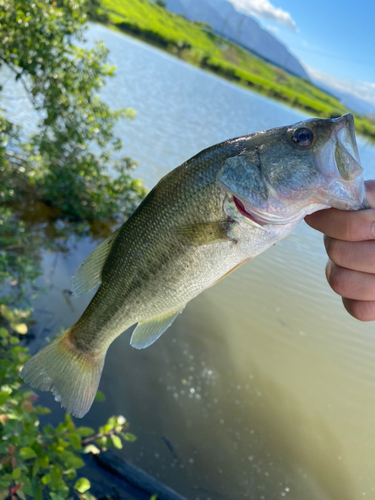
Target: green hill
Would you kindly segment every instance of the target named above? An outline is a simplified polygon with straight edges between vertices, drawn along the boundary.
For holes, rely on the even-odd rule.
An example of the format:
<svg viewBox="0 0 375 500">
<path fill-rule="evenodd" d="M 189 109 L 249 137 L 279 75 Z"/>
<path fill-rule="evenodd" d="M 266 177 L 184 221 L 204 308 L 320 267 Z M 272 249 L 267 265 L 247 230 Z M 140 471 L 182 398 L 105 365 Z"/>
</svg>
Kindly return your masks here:
<svg viewBox="0 0 375 500">
<path fill-rule="evenodd" d="M 264 60 L 247 50 L 216 35 L 209 26 L 199 22 L 192 22 L 179 15 L 173 13 L 148 0 L 101 0 L 102 15 L 107 16 L 108 23 L 124 31 L 162 48 L 191 63 L 211 71 L 250 89 L 305 111 L 316 116 L 327 117 L 336 117 L 349 111 L 339 100 L 316 87 L 307 80 L 291 75 L 284 70 Z M 354 113 L 356 117 L 356 131 L 375 140 L 375 125 L 366 118 Z"/>
</svg>

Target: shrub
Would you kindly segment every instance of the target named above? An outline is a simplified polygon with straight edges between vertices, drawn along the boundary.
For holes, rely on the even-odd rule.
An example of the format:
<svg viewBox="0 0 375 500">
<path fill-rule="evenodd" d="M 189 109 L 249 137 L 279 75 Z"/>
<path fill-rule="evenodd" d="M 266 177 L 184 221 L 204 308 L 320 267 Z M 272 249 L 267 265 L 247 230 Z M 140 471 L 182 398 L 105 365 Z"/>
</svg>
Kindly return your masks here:
<svg viewBox="0 0 375 500">
<path fill-rule="evenodd" d="M 27 333 L 27 321 L 30 311 L 16 309 L 12 311 L 3 304 L 0 308 L 0 441 L 0 499 L 8 498 L 26 500 L 30 498 L 37 500 L 63 500 L 69 497 L 87 500 L 95 498 L 90 494 L 90 481 L 79 474 L 79 469 L 84 466 L 83 454 L 90 453 L 97 454 L 111 446 L 122 448 L 124 441 L 131 442 L 136 439 L 134 435 L 128 432 L 128 424 L 123 416 L 111 417 L 106 424 L 96 431 L 87 427 L 76 427 L 70 415 L 66 414 L 64 421 L 55 427 L 49 424 L 41 428 L 40 417 L 49 413 L 49 409 L 37 404 L 37 397 L 31 390 L 22 388 L 23 383 L 19 375 L 20 370 L 29 357 L 28 348 L 20 346 L 20 336 Z"/>
</svg>

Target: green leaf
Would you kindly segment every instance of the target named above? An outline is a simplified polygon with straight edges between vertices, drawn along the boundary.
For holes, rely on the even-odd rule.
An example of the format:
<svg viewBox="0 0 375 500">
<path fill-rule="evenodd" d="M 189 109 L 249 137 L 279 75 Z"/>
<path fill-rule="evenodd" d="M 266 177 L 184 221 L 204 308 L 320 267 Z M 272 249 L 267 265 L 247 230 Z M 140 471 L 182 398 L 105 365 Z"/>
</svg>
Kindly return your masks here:
<svg viewBox="0 0 375 500">
<path fill-rule="evenodd" d="M 69 493 L 69 490 L 65 483 L 62 483 L 60 487 L 59 491 L 53 491 L 49 492 L 49 494 L 51 498 L 51 500 L 64 500 L 68 497 Z"/>
<path fill-rule="evenodd" d="M 75 478 L 77 475 L 76 470 L 72 468 L 71 468 L 64 471 L 64 475 L 65 475 L 67 480 L 71 480 Z"/>
<path fill-rule="evenodd" d="M 50 461 L 50 459 L 47 454 L 40 456 L 37 461 L 37 462 L 40 466 L 40 467 L 44 468 L 48 468 Z"/>
<path fill-rule="evenodd" d="M 26 460 L 34 458 L 37 456 L 35 452 L 32 448 L 28 447 L 23 447 L 25 448 L 21 448 L 19 452 L 20 453 L 20 457 L 24 460 Z"/>
<path fill-rule="evenodd" d="M 14 314 L 4 305 L 6 304 L 1 304 L 0 307 L 0 312 L 5 319 L 10 322 L 14 320 Z"/>
<path fill-rule="evenodd" d="M 51 481 L 51 475 L 49 474 L 44 475 L 41 479 L 41 482 L 45 485 L 49 484 Z"/>
<path fill-rule="evenodd" d="M 111 439 L 114 446 L 119 449 L 122 449 L 123 446 L 120 437 L 115 435 L 111 435 Z"/>
<path fill-rule="evenodd" d="M 108 438 L 106 436 L 102 436 L 96 440 L 96 443 L 103 448 L 106 448 L 108 445 Z"/>
<path fill-rule="evenodd" d="M 17 483 L 21 483 L 23 484 L 22 489 L 26 495 L 32 495 L 33 491 L 33 489 L 30 480 L 28 476 L 24 474 L 23 473 L 17 482 Z"/>
<path fill-rule="evenodd" d="M 0 337 L 3 338 L 7 338 L 9 334 L 7 330 L 4 328 L 0 328 Z"/>
<path fill-rule="evenodd" d="M 17 468 L 13 470 L 12 475 L 12 479 L 14 479 L 15 480 L 20 478 L 21 474 L 21 468 Z"/>
<path fill-rule="evenodd" d="M 82 446 L 81 441 L 81 439 L 78 433 L 70 433 L 68 437 L 69 442 L 75 450 L 81 450 Z"/>
<path fill-rule="evenodd" d="M 127 432 L 123 434 L 122 433 L 123 438 L 127 441 L 129 442 L 133 442 L 137 440 L 137 438 L 134 434 Z"/>
<path fill-rule="evenodd" d="M 75 425 L 70 414 L 66 412 L 64 422 L 66 426 L 69 430 L 75 430 Z"/>
<path fill-rule="evenodd" d="M 27 498 L 23 490 L 22 492 L 22 489 L 19 489 L 18 491 L 17 489 L 17 497 L 18 497 L 22 500 L 27 500 Z"/>
<path fill-rule="evenodd" d="M 74 486 L 74 490 L 75 489 L 81 493 L 84 493 L 90 489 L 91 485 L 90 481 L 86 478 L 81 478 L 77 480 Z"/>
<path fill-rule="evenodd" d="M 0 391 L 0 406 L 1 406 L 7 403 L 10 397 L 9 393 L 8 393 L 4 391 Z"/>
<path fill-rule="evenodd" d="M 59 489 L 61 486 L 62 479 L 63 473 L 61 466 L 57 465 L 53 465 L 51 469 L 51 488 L 54 490 Z"/>
<path fill-rule="evenodd" d="M 61 459 L 63 460 L 64 465 L 68 468 L 78 469 L 84 467 L 85 464 L 81 457 L 76 455 L 73 453 L 68 451 L 64 451 L 61 455 Z"/>
<path fill-rule="evenodd" d="M 33 500 L 43 500 L 43 488 L 42 484 L 37 484 L 35 488 L 33 496 Z"/>
<path fill-rule="evenodd" d="M 80 436 L 84 438 L 85 437 L 91 436 L 95 434 L 95 433 L 94 429 L 87 427 L 82 427 L 84 426 L 77 428 L 77 432 L 79 435 Z"/>
<path fill-rule="evenodd" d="M 158 497 L 157 494 L 155 494 L 151 496 L 150 499 L 151 500 L 157 500 Z"/>
<path fill-rule="evenodd" d="M 38 483 L 34 488 L 33 500 L 43 500 L 43 485 L 42 485 Z"/>
<path fill-rule="evenodd" d="M 38 460 L 34 461 L 34 464 L 32 470 L 32 475 L 31 477 L 33 478 L 39 473 L 40 469 L 40 463 L 39 465 Z"/>
<path fill-rule="evenodd" d="M 51 413 L 51 410 L 49 408 L 41 406 L 42 405 L 38 405 L 34 407 L 34 411 L 39 415 L 45 415 Z"/>
<path fill-rule="evenodd" d="M 98 390 L 95 397 L 94 401 L 99 402 L 105 402 L 106 400 L 106 398 L 104 394 L 99 390 Z"/>
</svg>

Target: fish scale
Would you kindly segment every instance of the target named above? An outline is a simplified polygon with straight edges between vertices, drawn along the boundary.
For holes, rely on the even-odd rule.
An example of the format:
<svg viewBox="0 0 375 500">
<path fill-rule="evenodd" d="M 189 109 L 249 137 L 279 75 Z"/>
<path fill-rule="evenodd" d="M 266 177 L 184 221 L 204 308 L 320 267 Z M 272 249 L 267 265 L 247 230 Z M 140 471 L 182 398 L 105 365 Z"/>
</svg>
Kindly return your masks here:
<svg viewBox="0 0 375 500">
<path fill-rule="evenodd" d="M 52 391 L 56 399 L 72 414 L 81 417 L 89 410 L 98 386 L 106 352 L 113 340 L 129 327 L 137 323 L 130 342 L 137 349 L 148 347 L 170 326 L 189 301 L 239 267 L 291 233 L 304 216 L 317 210 L 332 207 L 349 210 L 366 208 L 365 190 L 354 132 L 354 120 L 350 114 L 336 119 L 315 119 L 231 140 L 204 150 L 162 178 L 123 226 L 96 248 L 77 270 L 72 282 L 73 294 L 80 295 L 99 285 L 98 290 L 80 319 L 57 339 L 34 356 L 24 367 L 21 376 L 35 388 Z"/>
</svg>

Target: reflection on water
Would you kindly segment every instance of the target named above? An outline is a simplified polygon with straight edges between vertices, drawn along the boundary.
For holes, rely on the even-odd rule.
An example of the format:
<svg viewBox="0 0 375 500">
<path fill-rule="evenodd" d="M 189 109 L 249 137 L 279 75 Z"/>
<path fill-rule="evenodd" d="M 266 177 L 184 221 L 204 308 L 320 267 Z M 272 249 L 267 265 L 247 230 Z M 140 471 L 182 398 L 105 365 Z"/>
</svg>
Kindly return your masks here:
<svg viewBox="0 0 375 500">
<path fill-rule="evenodd" d="M 97 425 L 114 413 L 126 415 L 138 440 L 121 451 L 124 455 L 192 500 L 224 499 L 231 500 L 249 499 L 338 500 L 375 499 L 375 427 L 372 422 L 375 411 L 375 345 L 373 324 L 361 324 L 346 314 L 339 298 L 332 293 L 324 277 L 325 255 L 320 235 L 302 223 L 293 235 L 240 269 L 190 303 L 166 334 L 147 350 L 137 351 L 129 347 L 130 331 L 118 338 L 109 350 L 100 389 L 108 396 L 105 404 L 96 403 L 82 425 Z M 123 122 L 119 127 L 128 155 L 140 162 L 137 173 L 149 188 L 164 174 L 203 148 L 229 138 L 303 119 L 304 115 L 193 68 L 155 49 L 97 26 L 92 26 L 88 39 L 103 38 L 110 49 L 112 62 L 118 66 L 118 76 L 105 88 L 105 97 L 113 106 L 132 106 L 138 111 L 134 123 Z M 74 247 L 69 255 L 44 254 L 45 283 L 48 294 L 38 297 L 34 304 L 41 331 L 32 348 L 36 350 L 43 344 L 44 335 L 68 326 L 80 316 L 91 296 L 71 300 L 65 292 L 74 270 L 94 245 L 86 242 Z M 375 149 L 360 139 L 360 153 L 368 178 L 375 174 Z M 54 419 L 62 414 L 55 404 Z M 49 395 L 42 395 L 43 402 L 53 400 Z"/>
</svg>

